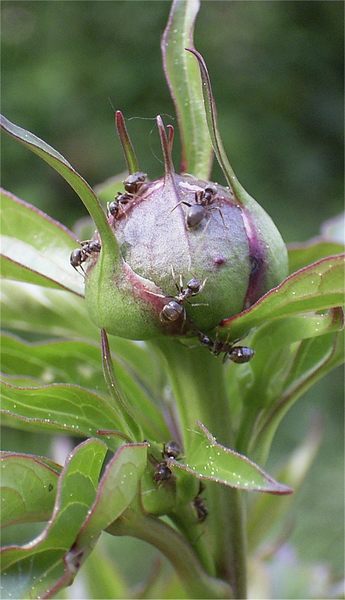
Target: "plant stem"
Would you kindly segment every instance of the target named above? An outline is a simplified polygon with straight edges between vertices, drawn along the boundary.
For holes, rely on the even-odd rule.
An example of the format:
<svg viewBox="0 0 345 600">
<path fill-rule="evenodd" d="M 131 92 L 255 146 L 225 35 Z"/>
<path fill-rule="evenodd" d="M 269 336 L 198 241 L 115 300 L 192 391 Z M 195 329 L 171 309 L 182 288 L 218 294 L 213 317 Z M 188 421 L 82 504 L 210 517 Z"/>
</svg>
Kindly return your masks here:
<svg viewBox="0 0 345 600">
<path fill-rule="evenodd" d="M 159 519 L 148 515 L 144 515 L 138 511 L 129 509 L 106 530 L 113 535 L 129 535 L 143 540 L 153 545 L 162 552 L 173 565 L 188 593 L 191 598 L 233 598 L 230 586 L 219 579 L 213 578 L 206 574 L 199 562 L 188 542 L 174 529 Z"/>
<path fill-rule="evenodd" d="M 215 566 L 213 558 L 211 555 L 209 545 L 206 540 L 203 529 L 200 528 L 200 524 L 196 521 L 196 517 L 191 505 L 183 507 L 179 507 L 178 511 L 174 514 L 169 516 L 172 521 L 178 528 L 181 533 L 186 536 L 204 568 L 206 569 L 207 573 L 213 576 L 215 575 Z"/>
<path fill-rule="evenodd" d="M 175 340 L 155 340 L 155 345 L 159 347 L 166 360 L 167 370 L 177 404 L 185 453 L 188 454 L 191 442 L 191 431 L 195 428 L 195 424 L 199 419 L 221 443 L 229 447 L 233 446 L 233 435 L 231 424 L 230 404 L 225 388 L 223 364 L 203 348 L 191 349 Z M 217 575 L 225 579 L 231 584 L 236 598 L 246 598 L 246 564 L 244 516 L 244 508 L 240 491 L 213 483 L 207 485 L 207 496 L 210 510 L 208 519 L 217 571 Z"/>
</svg>

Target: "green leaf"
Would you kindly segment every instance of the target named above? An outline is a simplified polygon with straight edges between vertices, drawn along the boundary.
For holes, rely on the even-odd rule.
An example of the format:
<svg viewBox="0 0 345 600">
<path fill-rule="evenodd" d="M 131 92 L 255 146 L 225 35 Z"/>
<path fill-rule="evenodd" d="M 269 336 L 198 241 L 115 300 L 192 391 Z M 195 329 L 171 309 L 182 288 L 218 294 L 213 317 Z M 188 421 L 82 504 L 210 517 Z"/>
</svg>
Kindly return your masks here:
<svg viewBox="0 0 345 600">
<path fill-rule="evenodd" d="M 285 377 L 290 363 L 297 349 L 295 343 L 303 340 L 326 335 L 330 333 L 339 331 L 343 328 L 344 320 L 342 309 L 333 309 L 320 313 L 309 313 L 292 316 L 265 323 L 256 329 L 249 342 L 255 349 L 255 357 L 238 375 L 243 403 L 247 411 L 247 417 L 242 420 L 248 422 L 249 413 L 256 409 L 260 410 L 279 394 L 284 387 Z M 234 368 L 232 368 L 229 377 L 234 377 Z"/>
<path fill-rule="evenodd" d="M 320 337 L 320 345 L 325 347 L 327 352 L 329 341 L 329 334 L 340 331 L 343 327 L 344 318 L 342 309 L 332 309 L 319 314 L 311 313 L 302 314 L 266 322 L 256 329 L 247 342 L 255 349 L 255 356 L 251 362 L 244 365 L 242 369 L 235 372 L 232 365 L 228 372 L 229 386 L 236 377 L 237 389 L 231 389 L 231 395 L 236 394 L 241 401 L 242 412 L 240 418 L 241 425 L 237 440 L 236 447 L 243 452 L 247 452 L 253 438 L 259 417 L 272 406 L 279 402 L 280 397 L 284 394 L 288 385 L 287 376 L 297 354 L 301 341 Z"/>
<path fill-rule="evenodd" d="M 69 255 L 77 244 L 75 236 L 66 228 L 62 225 L 31 205 L 21 200 L 8 192 L 1 190 L 1 246 L 2 250 L 1 277 L 7 278 L 45 286 L 66 289 L 82 296 L 84 287 L 83 281 L 69 264 Z"/>
<path fill-rule="evenodd" d="M 8 452 L 1 452 L 1 496 L 2 500 L 1 511 L 1 526 L 3 527 L 17 523 L 37 522 L 48 520 L 53 510 L 56 493 L 58 477 L 61 467 L 51 461 L 38 456 Z"/>
<path fill-rule="evenodd" d="M 123 513 L 132 501 L 138 490 L 139 481 L 146 465 L 147 455 L 147 444 L 122 445 L 107 465 L 105 471 L 99 484 L 95 501 L 90 509 L 73 546 L 64 559 L 66 564 L 71 566 L 74 570 L 79 569 L 82 563 L 95 545 L 103 529 L 105 529 Z M 69 584 L 71 578 L 64 573 L 55 584 L 53 593 Z"/>
<path fill-rule="evenodd" d="M 291 244 L 288 246 L 289 268 L 289 273 L 291 274 L 298 270 L 326 257 L 344 253 L 344 245 L 333 241 L 327 241 L 320 237 L 321 238 L 315 238 L 303 244 Z"/>
<path fill-rule="evenodd" d="M 77 380 L 79 385 L 97 390 L 106 391 L 101 366 L 101 353 L 98 345 L 80 341 L 54 341 L 34 343 L 27 342 L 11 335 L 3 334 L 1 338 L 1 359 L 2 369 L 5 374 L 10 376 L 27 375 L 37 378 L 38 384 L 51 383 L 73 383 Z"/>
<path fill-rule="evenodd" d="M 282 419 L 287 412 L 302 395 L 320 379 L 332 370 L 344 362 L 344 331 L 302 341 L 298 347 L 290 364 L 286 374 L 282 391 L 276 399 L 261 414 L 256 425 L 254 433 L 250 438 L 250 447 L 255 449 L 256 456 L 262 461 L 266 460 L 273 437 Z"/>
<path fill-rule="evenodd" d="M 88 440 L 77 447 L 69 457 L 59 479 L 58 490 L 52 517 L 47 526 L 37 538 L 22 546 L 10 546 L 2 549 L 2 559 L 3 581 L 5 593 L 4 598 L 34 598 L 53 595 L 56 582 L 63 577 L 66 585 L 72 581 L 79 566 L 76 562 L 68 561 L 68 553 L 73 544 L 90 508 L 94 502 L 99 475 L 106 451 L 106 446 L 98 440 Z"/>
<path fill-rule="evenodd" d="M 197 65 L 191 56 L 184 49 L 193 46 L 193 35 L 194 23 L 201 3 L 197 0 L 174 0 L 171 9 L 167 26 L 162 37 L 161 47 L 165 74 L 172 98 L 175 104 L 182 144 L 182 162 L 181 169 L 203 179 L 209 179 L 212 162 L 212 147 L 207 126 L 200 79 Z"/>
<path fill-rule="evenodd" d="M 344 255 L 328 257 L 310 265 L 291 275 L 275 288 L 271 290 L 262 297 L 250 308 L 235 316 L 222 321 L 221 326 L 222 333 L 228 335 L 229 339 L 234 340 L 241 338 L 252 328 L 257 326 L 266 321 L 281 318 L 300 313 L 327 309 L 343 305 L 344 301 Z"/>
<path fill-rule="evenodd" d="M 17 428 L 40 431 L 45 430 L 53 432 L 63 432 L 77 436 L 97 437 L 98 430 L 118 430 L 121 426 L 116 413 L 105 398 L 77 385 L 63 384 L 53 384 L 40 387 L 26 388 L 16 387 L 4 382 L 1 384 L 2 396 L 2 424 Z M 116 439 L 109 438 L 107 444 L 112 448 L 116 447 Z M 119 432 L 119 437 L 125 437 Z"/>
<path fill-rule="evenodd" d="M 286 526 L 286 521 L 290 519 L 289 512 L 291 505 L 295 500 L 295 495 L 303 483 L 320 447 L 322 439 L 322 428 L 318 419 L 313 423 L 311 428 L 304 440 L 288 457 L 278 472 L 278 477 L 286 482 L 293 487 L 295 494 L 282 498 L 278 499 L 271 495 L 260 495 L 255 497 L 254 502 L 248 513 L 248 541 L 252 551 L 264 540 L 271 535 L 272 529 L 276 529 L 278 524 L 281 532 Z"/>
<path fill-rule="evenodd" d="M 192 445 L 185 462 L 168 459 L 168 466 L 173 470 L 182 470 L 187 472 L 200 479 L 204 479 L 223 484 L 230 487 L 251 491 L 255 491 L 266 492 L 276 494 L 290 494 L 292 489 L 284 485 L 277 482 L 265 472 L 257 465 L 245 456 L 238 453 L 219 444 L 205 426 L 198 422 L 198 430 L 194 431 Z"/>
<path fill-rule="evenodd" d="M 35 335 L 40 334 L 46 336 L 68 337 L 76 336 L 82 339 L 95 341 L 99 339 L 99 331 L 90 320 L 86 308 L 84 299 L 78 297 L 68 292 L 46 288 L 21 282 L 1 281 L 1 311 L 3 325 L 13 330 L 24 331 Z"/>
<path fill-rule="evenodd" d="M 1 339 L 1 359 L 2 369 L 6 376 L 6 381 L 15 385 L 26 386 L 38 386 L 49 383 L 73 383 L 77 381 L 80 386 L 102 392 L 107 392 L 102 371 L 102 361 L 100 348 L 97 344 L 81 341 L 53 341 L 34 343 L 28 343 L 13 336 L 4 334 Z M 143 382 L 141 378 L 142 372 L 147 376 L 150 372 L 150 362 L 144 349 L 130 341 L 123 344 L 116 338 L 116 348 L 118 352 L 116 359 L 116 372 L 122 393 L 127 396 L 129 404 L 137 415 L 137 422 L 142 423 L 144 434 L 137 433 L 136 439 L 140 440 L 146 438 L 163 441 L 169 438 L 169 432 L 159 407 L 153 403 L 154 393 L 149 386 L 149 382 Z M 18 380 L 12 381 L 14 375 L 17 379 L 19 375 L 31 376 L 36 379 L 22 383 Z"/>
<path fill-rule="evenodd" d="M 1 115 L 1 126 L 4 131 L 39 156 L 45 161 L 64 178 L 79 196 L 94 221 L 100 235 L 103 249 L 107 249 L 107 253 L 112 253 L 113 257 L 119 256 L 119 248 L 105 214 L 95 194 L 89 185 L 64 157 L 53 148 L 33 134 L 18 126 L 12 123 L 5 117 Z M 100 258 L 102 259 L 102 252 Z"/>
<path fill-rule="evenodd" d="M 147 450 L 148 444 L 144 443 L 126 444 L 120 447 L 107 465 L 104 473 L 98 487 L 96 499 L 80 532 L 76 541 L 76 547 L 81 548 L 94 545 L 93 541 L 100 532 L 105 529 L 119 517 L 132 502 L 138 490 L 139 481 L 143 474 L 147 461 Z"/>
</svg>

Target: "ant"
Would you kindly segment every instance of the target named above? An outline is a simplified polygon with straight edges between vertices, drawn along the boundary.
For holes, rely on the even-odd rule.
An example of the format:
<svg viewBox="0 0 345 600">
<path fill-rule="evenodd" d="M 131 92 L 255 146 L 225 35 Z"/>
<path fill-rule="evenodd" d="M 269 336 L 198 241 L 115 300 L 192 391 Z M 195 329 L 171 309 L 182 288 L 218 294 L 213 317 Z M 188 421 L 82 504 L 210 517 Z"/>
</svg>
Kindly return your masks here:
<svg viewBox="0 0 345 600">
<path fill-rule="evenodd" d="M 123 182 L 124 187 L 126 191 L 124 193 L 118 192 L 118 193 L 114 200 L 107 205 L 108 214 L 116 218 L 118 215 L 120 210 L 126 205 L 130 202 L 144 184 L 146 180 L 147 175 L 142 172 L 136 172 L 129 175 Z"/>
<path fill-rule="evenodd" d="M 215 356 L 219 356 L 222 353 L 224 353 L 224 361 L 228 358 L 233 362 L 238 364 L 242 364 L 250 361 L 253 357 L 255 353 L 253 349 L 245 346 L 235 346 L 226 342 L 219 340 L 213 340 L 207 336 L 200 332 L 199 332 L 198 336 L 201 343 L 207 347 Z"/>
<path fill-rule="evenodd" d="M 80 242 L 82 248 L 78 248 L 72 251 L 70 257 L 70 263 L 73 268 L 78 272 L 77 266 L 78 268 L 79 266 L 85 275 L 85 272 L 81 264 L 86 261 L 93 253 L 99 253 L 101 250 L 101 245 L 99 241 L 89 240 Z"/>
<path fill-rule="evenodd" d="M 172 472 L 167 463 L 167 459 L 172 459 L 177 460 L 181 453 L 181 449 L 179 444 L 175 441 L 170 441 L 163 445 L 163 449 L 162 453 L 163 461 L 159 462 L 155 467 L 155 470 L 153 478 L 155 482 L 159 484 L 159 483 L 170 480 L 172 476 Z"/>
<path fill-rule="evenodd" d="M 161 311 L 159 317 L 162 323 L 169 323 L 177 321 L 182 317 L 184 322 L 186 318 L 186 313 L 184 305 L 185 301 L 201 292 L 206 282 L 206 278 L 202 283 L 199 279 L 193 278 L 188 281 L 186 287 L 184 288 L 181 275 L 179 284 L 175 283 L 178 293 L 175 297 L 166 304 Z"/>
<path fill-rule="evenodd" d="M 193 500 L 193 505 L 197 514 L 197 519 L 199 523 L 200 523 L 204 522 L 208 515 L 208 509 L 206 505 L 205 501 L 201 496 L 202 492 L 206 489 L 205 488 L 204 484 L 200 481 L 198 494 L 196 496 Z"/>
<path fill-rule="evenodd" d="M 123 182 L 125 190 L 128 194 L 135 195 L 143 185 L 145 183 L 147 176 L 148 175 L 142 172 L 136 172 L 134 173 L 129 175 Z"/>
<path fill-rule="evenodd" d="M 179 202 L 172 210 L 181 204 L 183 204 L 189 207 L 186 217 L 186 224 L 188 229 L 193 229 L 198 227 L 211 210 L 218 210 L 221 216 L 224 226 L 225 224 L 221 209 L 217 206 L 212 206 L 217 194 L 217 186 L 210 184 L 202 190 L 195 193 L 195 202 L 194 204 L 184 201 Z"/>
</svg>

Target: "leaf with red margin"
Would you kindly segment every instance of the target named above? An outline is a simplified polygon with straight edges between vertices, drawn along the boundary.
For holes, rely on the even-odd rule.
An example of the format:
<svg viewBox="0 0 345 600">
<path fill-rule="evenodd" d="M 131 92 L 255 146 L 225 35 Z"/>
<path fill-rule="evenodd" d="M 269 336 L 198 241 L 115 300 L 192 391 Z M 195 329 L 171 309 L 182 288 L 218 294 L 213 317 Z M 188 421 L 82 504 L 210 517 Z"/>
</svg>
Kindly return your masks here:
<svg viewBox="0 0 345 600">
<path fill-rule="evenodd" d="M 107 465 L 98 487 L 96 498 L 90 509 L 71 550 L 64 556 L 65 570 L 63 574 L 49 591 L 49 596 L 54 595 L 61 589 L 70 584 L 78 570 L 96 543 L 102 531 L 120 516 L 132 502 L 138 490 L 138 485 L 147 463 L 147 443 L 122 445 Z"/>
<path fill-rule="evenodd" d="M 344 277 L 345 255 L 336 255 L 316 262 L 300 270 L 286 278 L 282 283 L 268 292 L 248 309 L 231 318 L 225 319 L 221 322 L 219 330 L 222 335 L 227 335 L 228 340 L 236 340 L 247 334 L 249 330 L 267 321 L 277 319 L 302 313 L 327 309 L 342 306 L 345 300 L 344 289 Z"/>
<path fill-rule="evenodd" d="M 193 58 L 186 53 L 185 48 L 193 46 L 193 32 L 195 20 L 200 6 L 199 0 L 174 0 L 172 4 L 167 25 L 162 37 L 161 44 L 164 71 L 177 114 L 182 147 L 182 160 L 181 171 L 186 171 L 200 178 L 209 179 L 212 163 L 212 147 L 207 125 L 201 85 L 198 68 Z"/>
<path fill-rule="evenodd" d="M 80 444 L 69 456 L 59 479 L 58 488 L 53 514 L 46 528 L 33 540 L 21 546 L 8 546 L 2 549 L 2 564 L 3 598 L 26 598 L 49 597 L 49 592 L 58 578 L 64 574 L 65 570 L 64 556 L 70 550 L 85 519 L 95 499 L 100 470 L 107 450 L 106 446 L 98 440 L 93 439 Z M 72 568 L 69 579 L 73 579 L 75 573 Z"/>
<path fill-rule="evenodd" d="M 10 452 L 0 452 L 1 468 L 1 528 L 16 523 L 38 522 L 48 520 L 53 510 L 56 493 L 57 482 L 61 467 L 52 461 L 39 456 Z"/>
<path fill-rule="evenodd" d="M 74 234 L 61 224 L 30 204 L 18 198 L 5 190 L 1 190 L 1 208 L 0 212 L 1 224 L 1 276 L 4 278 L 27 282 L 70 291 L 83 297 L 84 289 L 83 278 L 76 273 L 69 263 L 69 257 L 71 252 L 78 244 Z"/>
<path fill-rule="evenodd" d="M 242 490 L 263 492 L 275 494 L 290 494 L 293 490 L 289 487 L 276 481 L 257 465 L 245 456 L 218 443 L 213 436 L 201 422 L 197 423 L 198 430 L 193 431 L 194 436 L 189 454 L 185 458 L 185 462 L 169 459 L 168 464 L 170 469 L 185 471 L 197 478 L 211 481 Z"/>
</svg>

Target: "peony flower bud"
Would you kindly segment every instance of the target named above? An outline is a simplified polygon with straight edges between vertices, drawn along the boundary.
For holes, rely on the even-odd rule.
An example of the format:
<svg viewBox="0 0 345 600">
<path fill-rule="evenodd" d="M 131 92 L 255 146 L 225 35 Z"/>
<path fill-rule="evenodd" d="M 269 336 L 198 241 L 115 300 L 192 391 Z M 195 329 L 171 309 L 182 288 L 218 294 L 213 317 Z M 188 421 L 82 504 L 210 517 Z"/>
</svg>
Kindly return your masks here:
<svg viewBox="0 0 345 600">
<path fill-rule="evenodd" d="M 248 307 L 287 275 L 287 252 L 283 241 L 275 225 L 265 211 L 252 199 L 245 204 L 240 201 L 232 188 L 198 179 L 191 175 L 175 173 L 171 157 L 173 128 L 168 125 L 168 136 L 161 118 L 156 117 L 164 156 L 165 173 L 162 178 L 149 182 L 144 173 L 137 171 L 133 152 L 121 113 L 117 112 L 117 125 L 131 172 L 124 184 L 126 190 L 108 205 L 108 219 L 119 246 L 119 256 L 113 257 L 103 252 L 90 252 L 85 263 L 86 279 L 85 295 L 91 316 L 97 325 L 112 334 L 133 339 L 146 339 L 161 335 L 186 335 L 212 331 L 222 319 L 233 315 Z"/>
</svg>

